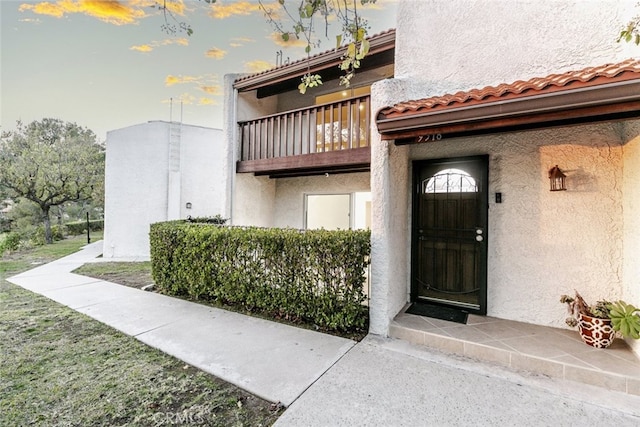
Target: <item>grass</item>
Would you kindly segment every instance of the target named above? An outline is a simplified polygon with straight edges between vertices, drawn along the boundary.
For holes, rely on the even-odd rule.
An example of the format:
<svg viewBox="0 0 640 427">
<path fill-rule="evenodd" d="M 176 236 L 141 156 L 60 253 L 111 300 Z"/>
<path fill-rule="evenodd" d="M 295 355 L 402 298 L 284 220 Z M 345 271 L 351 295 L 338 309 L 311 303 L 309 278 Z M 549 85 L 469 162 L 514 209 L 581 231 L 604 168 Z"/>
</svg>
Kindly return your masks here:
<svg viewBox="0 0 640 427">
<path fill-rule="evenodd" d="M 87 244 L 87 239 L 85 235 L 75 236 L 54 243 L 50 245 L 46 245 L 24 250 L 6 253 L 0 259 L 0 279 L 5 278 L 17 273 L 68 255 L 77 251 L 82 247 Z M 91 232 L 90 237 L 92 242 L 102 239 L 102 231 L 97 232 Z"/>
<path fill-rule="evenodd" d="M 74 273 L 96 278 L 136 288 L 140 288 L 153 283 L 151 272 L 151 261 L 143 262 L 109 262 L 89 263 L 82 266 L 75 270 Z"/>
<path fill-rule="evenodd" d="M 269 426 L 278 418 L 279 410 L 272 410 L 271 404 L 219 379 L 207 374 L 96 321 L 45 298 L 7 282 L 6 277 L 32 267 L 34 263 L 47 262 L 76 250 L 87 242 L 74 238 L 47 246 L 3 257 L 0 261 L 0 352 L 2 359 L 0 370 L 0 425 L 33 425 L 44 426 L 59 425 L 82 426 L 125 425 L 162 425 Z"/>
</svg>

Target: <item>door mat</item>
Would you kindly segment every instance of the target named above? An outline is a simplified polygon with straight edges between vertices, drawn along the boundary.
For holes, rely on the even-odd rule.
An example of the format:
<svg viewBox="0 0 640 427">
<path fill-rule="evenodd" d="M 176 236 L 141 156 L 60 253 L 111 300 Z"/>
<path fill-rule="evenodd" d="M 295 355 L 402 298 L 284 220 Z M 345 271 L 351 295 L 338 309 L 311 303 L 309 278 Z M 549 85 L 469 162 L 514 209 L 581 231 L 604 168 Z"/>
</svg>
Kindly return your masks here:
<svg viewBox="0 0 640 427">
<path fill-rule="evenodd" d="M 405 312 L 409 314 L 417 315 L 449 321 L 465 324 L 467 324 L 468 312 L 459 309 L 431 304 L 419 303 L 415 302 Z"/>
</svg>

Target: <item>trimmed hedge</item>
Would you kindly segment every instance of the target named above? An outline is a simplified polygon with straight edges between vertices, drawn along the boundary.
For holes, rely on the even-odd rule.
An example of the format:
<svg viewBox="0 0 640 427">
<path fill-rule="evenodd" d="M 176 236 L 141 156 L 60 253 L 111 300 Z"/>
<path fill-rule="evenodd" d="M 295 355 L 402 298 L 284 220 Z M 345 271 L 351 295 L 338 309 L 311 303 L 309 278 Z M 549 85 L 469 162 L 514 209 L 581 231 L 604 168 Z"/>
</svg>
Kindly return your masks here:
<svg viewBox="0 0 640 427">
<path fill-rule="evenodd" d="M 339 331 L 363 330 L 368 320 L 368 309 L 364 304 L 366 298 L 363 288 L 366 279 L 365 274 L 370 258 L 370 232 L 362 230 L 346 230 L 342 231 L 245 228 L 171 221 L 151 225 L 150 234 L 152 273 L 156 285 L 164 293 L 220 302 L 270 314 L 275 317 L 311 322 L 322 328 Z"/>
<path fill-rule="evenodd" d="M 71 222 L 65 224 L 67 231 L 70 235 L 77 235 L 81 234 L 86 233 L 87 229 L 87 221 L 77 221 Z M 104 220 L 90 220 L 89 225 L 90 231 L 99 231 L 103 230 L 104 226 Z"/>
</svg>

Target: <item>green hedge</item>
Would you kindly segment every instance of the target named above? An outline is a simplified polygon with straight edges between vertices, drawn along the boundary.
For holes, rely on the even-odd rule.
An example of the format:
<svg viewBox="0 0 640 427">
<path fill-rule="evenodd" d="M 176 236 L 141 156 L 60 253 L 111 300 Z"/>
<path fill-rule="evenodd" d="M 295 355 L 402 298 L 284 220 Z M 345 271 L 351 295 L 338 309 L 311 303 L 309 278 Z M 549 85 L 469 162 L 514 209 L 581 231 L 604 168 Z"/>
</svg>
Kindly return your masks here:
<svg viewBox="0 0 640 427">
<path fill-rule="evenodd" d="M 311 322 L 322 328 L 339 331 L 352 331 L 364 328 L 368 320 L 368 310 L 364 303 L 366 299 L 363 288 L 366 279 L 365 274 L 370 259 L 370 231 L 350 230 L 341 231 L 246 228 L 187 223 L 179 221 L 152 224 L 150 233 L 152 273 L 155 283 L 162 292 L 198 299 L 214 300 L 226 304 L 241 306 L 248 310 L 268 313 L 276 317 Z"/>
<path fill-rule="evenodd" d="M 65 224 L 68 234 L 73 235 L 77 235 L 81 234 L 86 233 L 87 229 L 87 221 L 77 221 L 71 222 Z M 104 226 L 104 220 L 90 220 L 89 225 L 90 231 L 99 231 L 103 230 Z"/>
</svg>

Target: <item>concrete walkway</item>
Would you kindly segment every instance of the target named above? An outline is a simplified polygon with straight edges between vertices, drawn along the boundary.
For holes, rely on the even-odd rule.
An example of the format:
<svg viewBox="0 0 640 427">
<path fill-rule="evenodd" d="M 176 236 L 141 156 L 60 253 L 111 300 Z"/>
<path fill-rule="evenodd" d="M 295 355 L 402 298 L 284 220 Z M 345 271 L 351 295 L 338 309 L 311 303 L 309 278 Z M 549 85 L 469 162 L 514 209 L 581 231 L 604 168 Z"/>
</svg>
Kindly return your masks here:
<svg viewBox="0 0 640 427">
<path fill-rule="evenodd" d="M 249 317 L 70 273 L 74 269 L 100 255 L 100 241 L 70 256 L 12 277 L 9 281 L 41 294 L 112 326 L 188 363 L 273 402 L 281 402 L 288 408 L 276 422 L 276 427 L 325 426 L 540 426 L 611 425 L 622 427 L 640 425 L 640 397 L 564 380 L 559 380 L 435 351 L 403 341 L 370 336 L 356 345 L 353 341 Z"/>
<path fill-rule="evenodd" d="M 24 288 L 40 294 L 113 327 L 148 344 L 267 400 L 288 406 L 341 357 L 355 345 L 354 341 L 243 315 L 71 273 L 75 269 L 102 254 L 102 241 L 87 245 L 80 251 L 64 258 L 6 279 Z"/>
<path fill-rule="evenodd" d="M 527 427 L 597 426 L 636 427 L 640 425 L 640 397 L 564 380 L 557 380 L 525 372 L 516 372 L 496 365 L 431 350 L 404 341 L 368 336 L 345 356 L 284 412 L 276 423 L 276 427 L 325 426 L 403 426 L 411 427 L 430 426 L 510 426 Z"/>
</svg>

